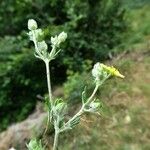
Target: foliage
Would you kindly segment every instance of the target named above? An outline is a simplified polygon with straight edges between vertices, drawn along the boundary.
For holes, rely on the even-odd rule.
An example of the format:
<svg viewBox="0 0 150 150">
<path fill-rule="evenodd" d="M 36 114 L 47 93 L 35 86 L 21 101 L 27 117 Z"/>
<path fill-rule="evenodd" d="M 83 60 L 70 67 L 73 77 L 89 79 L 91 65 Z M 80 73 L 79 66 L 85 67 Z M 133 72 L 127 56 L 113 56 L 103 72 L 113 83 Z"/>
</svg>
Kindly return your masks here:
<svg viewBox="0 0 150 150">
<path fill-rule="evenodd" d="M 21 43 L 21 38 L 19 41 L 19 37 L 16 39 L 13 37 L 6 36 L 5 38 L 1 40 L 0 45 L 2 49 L 0 49 L 0 79 L 1 77 L 0 84 L 0 110 L 1 108 L 0 115 L 1 119 L 0 130 L 1 130 L 5 129 L 8 125 L 9 124 L 15 121 L 20 121 L 26 117 L 32 111 L 35 106 L 36 100 L 36 95 L 44 93 L 44 89 L 46 89 L 46 88 L 43 83 L 43 80 L 45 80 L 42 75 L 41 69 L 45 69 L 45 68 L 39 61 L 35 60 L 31 53 L 29 49 L 24 49 L 22 53 L 21 50 L 21 46 L 25 44 L 24 39 Z M 39 64 L 38 66 L 34 64 Z"/>
</svg>

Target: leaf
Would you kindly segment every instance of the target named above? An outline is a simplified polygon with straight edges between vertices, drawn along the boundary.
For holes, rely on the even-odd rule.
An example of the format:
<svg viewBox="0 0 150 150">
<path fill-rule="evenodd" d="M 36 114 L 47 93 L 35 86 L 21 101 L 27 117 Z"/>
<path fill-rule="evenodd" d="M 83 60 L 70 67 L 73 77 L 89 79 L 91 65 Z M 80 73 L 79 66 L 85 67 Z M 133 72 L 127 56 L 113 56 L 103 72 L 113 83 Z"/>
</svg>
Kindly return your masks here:
<svg viewBox="0 0 150 150">
<path fill-rule="evenodd" d="M 50 97 L 45 97 L 45 103 L 49 111 L 51 110 L 51 104 L 49 98 Z"/>
<path fill-rule="evenodd" d="M 85 85 L 84 91 L 82 93 L 82 104 L 85 104 L 87 100 L 86 89 L 87 89 Z"/>
<path fill-rule="evenodd" d="M 80 120 L 80 116 L 78 116 L 70 122 L 70 127 L 72 128 L 76 126 L 78 123 L 79 125 Z"/>
</svg>

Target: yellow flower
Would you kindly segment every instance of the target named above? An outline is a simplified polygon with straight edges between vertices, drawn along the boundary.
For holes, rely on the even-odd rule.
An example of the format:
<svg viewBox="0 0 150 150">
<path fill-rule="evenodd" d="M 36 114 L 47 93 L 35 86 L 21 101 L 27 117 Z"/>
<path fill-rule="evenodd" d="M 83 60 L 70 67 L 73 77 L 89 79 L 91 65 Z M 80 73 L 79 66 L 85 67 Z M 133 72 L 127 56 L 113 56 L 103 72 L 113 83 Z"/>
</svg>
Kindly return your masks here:
<svg viewBox="0 0 150 150">
<path fill-rule="evenodd" d="M 109 73 L 113 76 L 118 76 L 116 77 L 124 78 L 125 76 L 120 73 L 117 69 L 112 66 L 112 67 L 107 66 L 101 63 L 102 64 L 100 64 L 102 68 L 103 68 Z"/>
</svg>

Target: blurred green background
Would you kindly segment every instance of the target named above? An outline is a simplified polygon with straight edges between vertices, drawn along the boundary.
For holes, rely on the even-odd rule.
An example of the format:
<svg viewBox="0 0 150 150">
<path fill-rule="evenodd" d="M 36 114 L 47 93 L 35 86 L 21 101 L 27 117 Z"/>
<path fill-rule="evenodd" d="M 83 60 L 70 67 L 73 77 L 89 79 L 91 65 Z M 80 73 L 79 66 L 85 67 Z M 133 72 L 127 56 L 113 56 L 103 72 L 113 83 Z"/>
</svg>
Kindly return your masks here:
<svg viewBox="0 0 150 150">
<path fill-rule="evenodd" d="M 104 99 L 104 110 L 102 110 L 102 119 L 97 119 L 98 117 L 89 116 L 93 122 L 83 122 L 80 127 L 76 129 L 69 135 L 65 134 L 60 138 L 65 139 L 61 143 L 62 147 L 59 149 L 83 149 L 106 150 L 110 149 L 119 150 L 150 150 L 150 122 L 149 118 L 150 112 L 148 108 L 150 104 L 148 100 L 150 96 L 150 87 L 148 83 L 149 79 L 148 72 L 150 71 L 149 64 L 150 63 L 149 56 L 150 24 L 150 0 L 33 0 L 4 0 L 0 2 L 0 131 L 4 130 L 13 123 L 24 120 L 28 115 L 32 113 L 38 100 L 37 95 L 43 96 L 47 92 L 45 72 L 45 67 L 43 63 L 35 58 L 33 54 L 33 45 L 29 42 L 27 24 L 28 19 L 32 18 L 36 20 L 40 27 L 44 29 L 44 36 L 49 45 L 50 43 L 50 37 L 61 32 L 62 30 L 68 33 L 68 37 L 67 42 L 62 45 L 62 51 L 55 61 L 51 63 L 52 81 L 52 85 L 56 87 L 60 85 L 63 89 L 63 96 L 70 104 L 74 108 L 80 103 L 79 98 L 84 87 L 84 85 L 91 84 L 88 88 L 89 92 L 92 88 L 91 79 L 89 72 L 93 64 L 98 61 L 110 63 L 116 66 L 126 75 L 126 79 L 123 81 L 115 79 L 113 80 L 100 90 L 97 96 Z"/>
</svg>

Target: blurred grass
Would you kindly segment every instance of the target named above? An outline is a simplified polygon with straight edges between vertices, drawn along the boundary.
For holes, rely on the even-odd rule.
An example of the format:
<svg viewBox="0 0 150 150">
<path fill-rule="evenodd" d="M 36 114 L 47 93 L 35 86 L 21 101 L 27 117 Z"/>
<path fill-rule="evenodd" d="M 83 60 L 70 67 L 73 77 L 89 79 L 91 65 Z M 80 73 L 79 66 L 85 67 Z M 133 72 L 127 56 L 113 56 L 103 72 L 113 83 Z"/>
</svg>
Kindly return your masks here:
<svg viewBox="0 0 150 150">
<path fill-rule="evenodd" d="M 114 51 L 119 51 L 128 50 L 126 49 L 131 50 L 136 47 L 139 46 L 139 43 L 143 42 L 143 43 L 148 41 L 150 38 L 150 5 L 150 1 L 148 2 L 143 3 L 136 8 L 131 8 L 128 6 L 126 10 L 126 14 L 125 18 L 127 21 L 129 27 L 127 31 L 122 35 L 122 37 L 124 41 L 121 45 L 118 45 L 118 47 L 116 47 Z M 134 5 L 136 5 L 135 3 Z"/>
</svg>

